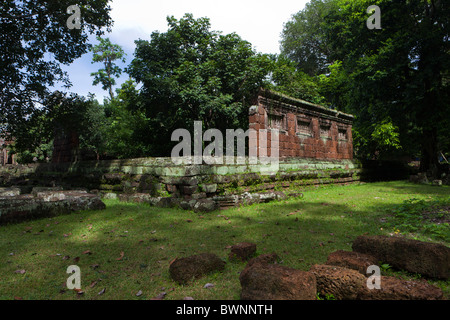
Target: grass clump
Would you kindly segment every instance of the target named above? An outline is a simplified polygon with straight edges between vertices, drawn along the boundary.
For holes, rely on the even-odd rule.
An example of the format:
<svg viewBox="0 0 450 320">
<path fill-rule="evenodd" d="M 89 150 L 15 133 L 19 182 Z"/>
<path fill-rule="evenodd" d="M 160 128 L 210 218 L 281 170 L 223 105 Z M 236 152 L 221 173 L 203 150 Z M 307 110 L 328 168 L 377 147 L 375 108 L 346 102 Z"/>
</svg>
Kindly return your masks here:
<svg viewBox="0 0 450 320">
<path fill-rule="evenodd" d="M 405 200 L 400 204 L 393 207 L 392 212 L 393 213 L 389 220 L 388 225 L 398 232 L 401 231 L 420 235 L 435 240 L 441 240 L 446 242 L 450 242 L 450 196 L 437 199 L 418 199 L 414 198 Z"/>
</svg>

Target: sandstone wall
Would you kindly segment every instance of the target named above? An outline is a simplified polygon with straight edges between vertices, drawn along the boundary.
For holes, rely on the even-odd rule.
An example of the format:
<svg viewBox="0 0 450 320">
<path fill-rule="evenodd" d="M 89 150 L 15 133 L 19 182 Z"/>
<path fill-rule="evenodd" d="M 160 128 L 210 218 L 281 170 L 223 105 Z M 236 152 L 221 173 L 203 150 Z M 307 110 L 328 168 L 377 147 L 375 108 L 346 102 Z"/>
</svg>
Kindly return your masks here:
<svg viewBox="0 0 450 320">
<path fill-rule="evenodd" d="M 292 158 L 281 161 L 277 172 L 266 174 L 267 165 L 249 164 L 247 158 L 243 164 L 204 165 L 175 165 L 170 158 L 141 158 L 141 159 L 86 161 L 75 163 L 52 163 L 0 167 L 0 187 L 18 187 L 23 195 L 30 192 L 36 186 L 49 187 L 61 186 L 64 190 L 83 189 L 110 197 L 118 197 L 124 200 L 155 202 L 161 202 L 169 205 L 175 203 L 188 208 L 205 205 L 216 207 L 232 206 L 244 200 L 249 202 L 256 200 L 249 194 L 273 191 L 280 191 L 295 187 L 318 184 L 339 183 L 350 183 L 359 180 L 360 168 L 351 160 L 311 160 Z M 214 203 L 202 201 L 214 199 Z M 275 193 L 271 197 L 278 197 Z"/>
</svg>

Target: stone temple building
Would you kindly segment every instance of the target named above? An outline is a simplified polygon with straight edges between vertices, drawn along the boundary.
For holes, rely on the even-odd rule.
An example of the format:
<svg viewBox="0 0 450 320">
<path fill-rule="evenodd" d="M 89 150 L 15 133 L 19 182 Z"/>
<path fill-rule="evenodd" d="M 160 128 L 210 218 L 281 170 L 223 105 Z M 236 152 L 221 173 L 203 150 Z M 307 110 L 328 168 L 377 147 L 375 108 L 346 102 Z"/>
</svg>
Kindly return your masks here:
<svg viewBox="0 0 450 320">
<path fill-rule="evenodd" d="M 249 128 L 258 131 L 266 128 L 268 143 L 271 139 L 271 129 L 279 129 L 279 158 L 305 158 L 321 160 L 353 160 L 352 124 L 353 116 L 312 103 L 267 90 L 261 89 L 253 106 L 250 110 L 249 119 Z M 270 146 L 269 144 L 263 154 L 270 156 Z M 258 153 L 262 148 L 258 146 Z"/>
</svg>

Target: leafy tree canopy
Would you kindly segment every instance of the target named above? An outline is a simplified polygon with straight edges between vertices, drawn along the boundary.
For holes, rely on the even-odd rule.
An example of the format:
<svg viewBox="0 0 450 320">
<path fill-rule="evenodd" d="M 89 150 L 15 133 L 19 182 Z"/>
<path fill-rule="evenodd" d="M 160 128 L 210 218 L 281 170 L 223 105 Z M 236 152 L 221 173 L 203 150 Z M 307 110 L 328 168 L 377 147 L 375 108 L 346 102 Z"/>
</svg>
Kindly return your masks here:
<svg viewBox="0 0 450 320">
<path fill-rule="evenodd" d="M 382 152 L 400 150 L 410 155 L 421 155 L 421 169 L 436 175 L 438 166 L 438 153 L 448 147 L 448 126 L 450 115 L 449 94 L 450 46 L 450 7 L 447 0 L 403 0 L 399 1 L 383 0 L 374 1 L 368 0 L 313 0 L 286 25 L 283 35 L 283 51 L 298 64 L 297 69 L 313 70 L 313 74 L 319 77 L 320 91 L 331 104 L 346 112 L 352 113 L 357 117 L 354 124 L 356 145 L 361 147 L 359 157 L 374 157 L 374 145 Z M 368 29 L 366 23 L 371 14 L 366 11 L 371 4 L 379 6 L 381 13 L 381 29 Z M 308 61 L 313 61 L 313 66 L 328 65 L 325 71 L 319 67 L 311 69 Z M 292 48 L 299 48 L 307 53 L 298 55 Z M 307 57 L 313 55 L 311 60 L 301 60 L 301 56 Z"/>
<path fill-rule="evenodd" d="M 113 62 L 119 60 L 125 63 L 125 57 L 126 55 L 121 46 L 111 43 L 110 38 L 105 38 L 97 37 L 97 41 L 100 42 L 92 48 L 93 56 L 92 64 L 98 62 L 104 64 L 104 68 L 99 69 L 99 71 L 91 73 L 94 78 L 93 84 L 96 85 L 101 83 L 103 90 L 108 90 L 111 99 L 115 98 L 112 87 L 116 84 L 114 77 L 119 78 L 123 70 Z"/>
<path fill-rule="evenodd" d="M 56 135 L 66 135 L 72 132 L 77 133 L 80 142 L 79 149 L 85 154 L 90 153 L 94 155 L 92 158 L 97 158 L 106 151 L 105 139 L 106 121 L 104 109 L 92 95 L 86 98 L 73 93 L 69 94 L 56 91 L 48 96 L 44 102 L 44 107 L 38 109 L 31 115 L 24 120 L 24 126 L 18 127 L 19 131 L 16 132 L 21 139 L 16 139 L 12 146 L 14 152 L 19 154 L 19 162 L 31 162 L 34 157 L 41 161 L 52 157 L 53 140 Z"/>
<path fill-rule="evenodd" d="M 251 44 L 233 33 L 225 35 L 210 30 L 210 23 L 208 18 L 195 19 L 191 14 L 187 14 L 180 20 L 168 16 L 169 29 L 166 33 L 153 32 L 150 41 L 142 40 L 136 41 L 135 57 L 127 71 L 140 85 L 140 103 L 135 106 L 149 118 L 148 133 L 143 136 L 147 139 L 147 144 L 155 146 L 153 155 L 170 155 L 171 144 L 161 144 L 161 141 L 170 141 L 172 132 L 178 128 L 193 129 L 193 121 L 202 120 L 204 128 L 216 128 L 222 130 L 229 128 L 248 128 L 248 108 L 256 91 L 266 83 L 273 61 L 272 57 L 253 51 Z"/>
<path fill-rule="evenodd" d="M 19 133 L 26 124 L 27 118 L 33 114 L 48 96 L 50 88 L 60 81 L 69 87 L 70 82 L 67 76 L 61 69 L 60 64 L 69 64 L 89 50 L 88 35 L 93 34 L 101 35 L 104 28 L 109 28 L 111 24 L 109 0 L 81 0 L 77 2 L 80 9 L 81 21 L 80 29 L 68 29 L 67 22 L 70 16 L 67 12 L 67 8 L 75 3 L 70 0 L 49 1 L 45 0 L 3 0 L 0 5 L 0 22 L 1 28 L 0 39 L 0 122 L 8 125 L 6 130 L 17 139 L 21 139 Z"/>
<path fill-rule="evenodd" d="M 369 15 L 366 11 L 373 2 L 364 0 L 352 1 L 336 0 L 334 8 L 326 18 L 328 27 L 327 41 L 331 46 L 334 58 L 341 60 L 346 80 L 346 104 L 351 111 L 358 115 L 361 124 L 380 123 L 379 130 L 384 125 L 383 120 L 390 117 L 403 135 L 399 139 L 414 140 L 416 145 L 420 145 L 421 169 L 436 174 L 438 167 L 438 156 L 441 146 L 440 128 L 449 121 L 450 113 L 448 73 L 450 69 L 450 44 L 449 40 L 450 30 L 450 7 L 446 1 L 432 1 L 416 0 L 392 1 L 384 0 L 376 2 L 381 11 L 382 30 L 369 30 L 365 25 Z M 371 137 L 376 136 L 376 129 Z M 420 135 L 412 135 L 413 131 Z"/>
<path fill-rule="evenodd" d="M 310 76 L 314 76 L 323 73 L 327 72 L 327 68 L 331 63 L 330 57 L 331 53 L 331 49 L 329 44 L 325 38 L 325 32 L 324 19 L 331 7 L 330 0 L 312 0 L 306 4 L 304 9 L 292 16 L 291 20 L 285 23 L 281 36 L 281 53 L 296 63 L 296 67 Z"/>
</svg>

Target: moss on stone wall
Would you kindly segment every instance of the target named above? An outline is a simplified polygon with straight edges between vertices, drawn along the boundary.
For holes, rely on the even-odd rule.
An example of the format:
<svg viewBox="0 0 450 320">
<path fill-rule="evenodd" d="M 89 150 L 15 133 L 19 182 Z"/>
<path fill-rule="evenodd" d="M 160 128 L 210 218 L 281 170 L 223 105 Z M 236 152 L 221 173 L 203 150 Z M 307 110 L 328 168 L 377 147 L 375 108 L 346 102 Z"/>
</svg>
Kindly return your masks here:
<svg viewBox="0 0 450 320">
<path fill-rule="evenodd" d="M 247 158 L 244 164 L 220 165 L 175 165 L 170 158 L 143 158 L 137 159 L 102 161 L 91 161 L 68 164 L 36 164 L 24 166 L 14 166 L 0 167 L 0 186 L 17 186 L 23 190 L 38 186 L 48 187 L 61 186 L 65 189 L 85 189 L 103 193 L 134 194 L 148 194 L 153 197 L 195 199 L 207 198 L 216 195 L 239 194 L 245 192 L 259 192 L 269 190 L 283 190 L 316 184 L 345 183 L 359 180 L 360 170 L 356 163 L 348 160 L 337 160 L 329 161 L 305 159 L 287 159 L 280 162 L 278 172 L 268 175 L 262 173 L 265 166 L 249 164 Z"/>
</svg>

